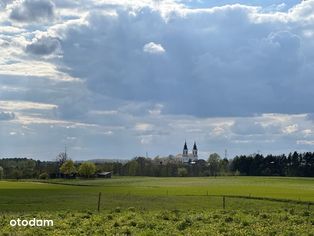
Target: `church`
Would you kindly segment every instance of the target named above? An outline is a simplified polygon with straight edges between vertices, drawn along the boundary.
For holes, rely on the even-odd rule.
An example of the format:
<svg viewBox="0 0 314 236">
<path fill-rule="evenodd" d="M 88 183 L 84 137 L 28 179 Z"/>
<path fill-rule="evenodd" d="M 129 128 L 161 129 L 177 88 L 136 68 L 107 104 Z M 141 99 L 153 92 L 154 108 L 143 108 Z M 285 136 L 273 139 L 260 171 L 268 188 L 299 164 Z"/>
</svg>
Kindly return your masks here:
<svg viewBox="0 0 314 236">
<path fill-rule="evenodd" d="M 193 149 L 192 148 L 192 153 L 190 153 L 189 154 L 187 145 L 186 141 L 185 141 L 183 149 L 183 153 L 176 156 L 179 156 L 183 163 L 193 163 L 193 162 L 195 163 L 198 159 L 198 151 L 197 147 L 196 142 L 194 142 Z"/>
</svg>

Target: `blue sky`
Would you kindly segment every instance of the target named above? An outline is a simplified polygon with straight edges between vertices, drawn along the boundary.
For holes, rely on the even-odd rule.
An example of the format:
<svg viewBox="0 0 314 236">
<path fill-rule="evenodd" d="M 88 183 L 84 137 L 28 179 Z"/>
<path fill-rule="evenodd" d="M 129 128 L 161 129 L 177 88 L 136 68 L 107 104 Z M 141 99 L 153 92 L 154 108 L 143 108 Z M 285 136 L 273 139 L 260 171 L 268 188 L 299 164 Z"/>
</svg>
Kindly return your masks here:
<svg viewBox="0 0 314 236">
<path fill-rule="evenodd" d="M 312 151 L 314 143 L 313 108 L 314 36 L 314 1 L 201 1 L 143 0 L 139 1 L 115 0 L 25 0 L 20 1 L 0 0 L 0 156 L 5 157 L 31 157 L 38 159 L 51 160 L 67 146 L 70 156 L 75 160 L 102 158 L 131 158 L 138 155 L 161 156 L 182 153 L 183 141 L 187 140 L 189 147 L 196 141 L 202 158 L 207 158 L 210 153 L 216 152 L 223 156 L 226 148 L 230 158 L 237 154 L 264 153 L 288 153 L 292 151 Z"/>
</svg>

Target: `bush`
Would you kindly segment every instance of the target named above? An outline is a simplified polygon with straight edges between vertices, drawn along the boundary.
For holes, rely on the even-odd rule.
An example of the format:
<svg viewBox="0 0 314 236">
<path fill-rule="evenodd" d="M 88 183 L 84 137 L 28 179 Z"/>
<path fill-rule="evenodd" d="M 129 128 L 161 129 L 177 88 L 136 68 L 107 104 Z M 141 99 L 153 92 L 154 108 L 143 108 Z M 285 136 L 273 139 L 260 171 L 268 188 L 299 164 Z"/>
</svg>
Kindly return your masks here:
<svg viewBox="0 0 314 236">
<path fill-rule="evenodd" d="M 44 172 L 39 175 L 39 179 L 48 179 L 49 177 L 49 175 L 45 172 Z"/>
</svg>

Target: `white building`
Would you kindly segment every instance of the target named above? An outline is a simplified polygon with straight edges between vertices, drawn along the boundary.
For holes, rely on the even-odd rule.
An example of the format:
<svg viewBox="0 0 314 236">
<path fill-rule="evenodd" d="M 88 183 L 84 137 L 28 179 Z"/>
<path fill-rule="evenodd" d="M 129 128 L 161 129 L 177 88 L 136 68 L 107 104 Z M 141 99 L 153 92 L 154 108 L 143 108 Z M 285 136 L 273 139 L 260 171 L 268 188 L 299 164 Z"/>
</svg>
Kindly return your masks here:
<svg viewBox="0 0 314 236">
<path fill-rule="evenodd" d="M 197 147 L 196 142 L 194 142 L 193 149 L 192 148 L 192 153 L 189 153 L 188 150 L 186 142 L 185 143 L 183 148 L 183 152 L 182 154 L 178 154 L 177 157 L 180 158 L 183 163 L 192 163 L 198 160 L 198 151 Z"/>
</svg>

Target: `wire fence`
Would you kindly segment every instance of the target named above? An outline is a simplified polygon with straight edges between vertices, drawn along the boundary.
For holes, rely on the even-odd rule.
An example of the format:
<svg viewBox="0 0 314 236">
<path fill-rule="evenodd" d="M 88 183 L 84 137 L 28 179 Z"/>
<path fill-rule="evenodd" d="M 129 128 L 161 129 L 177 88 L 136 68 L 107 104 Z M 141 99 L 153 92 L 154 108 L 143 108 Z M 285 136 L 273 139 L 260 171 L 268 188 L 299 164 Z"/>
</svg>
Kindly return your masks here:
<svg viewBox="0 0 314 236">
<path fill-rule="evenodd" d="M 171 196 L 167 190 L 164 195 L 152 196 L 134 194 L 130 191 L 124 194 L 102 194 L 102 198 L 98 198 L 97 206 L 99 206 L 103 209 L 110 209 L 114 207 L 135 207 L 145 209 L 187 209 L 196 210 L 203 209 L 201 210 L 210 209 L 237 210 L 261 210 L 259 211 L 270 210 L 272 211 L 280 209 L 296 209 L 312 211 L 314 210 L 314 202 L 289 199 L 285 199 L 253 196 L 229 195 L 211 195 L 207 193 L 203 195 L 173 194 Z"/>
</svg>

